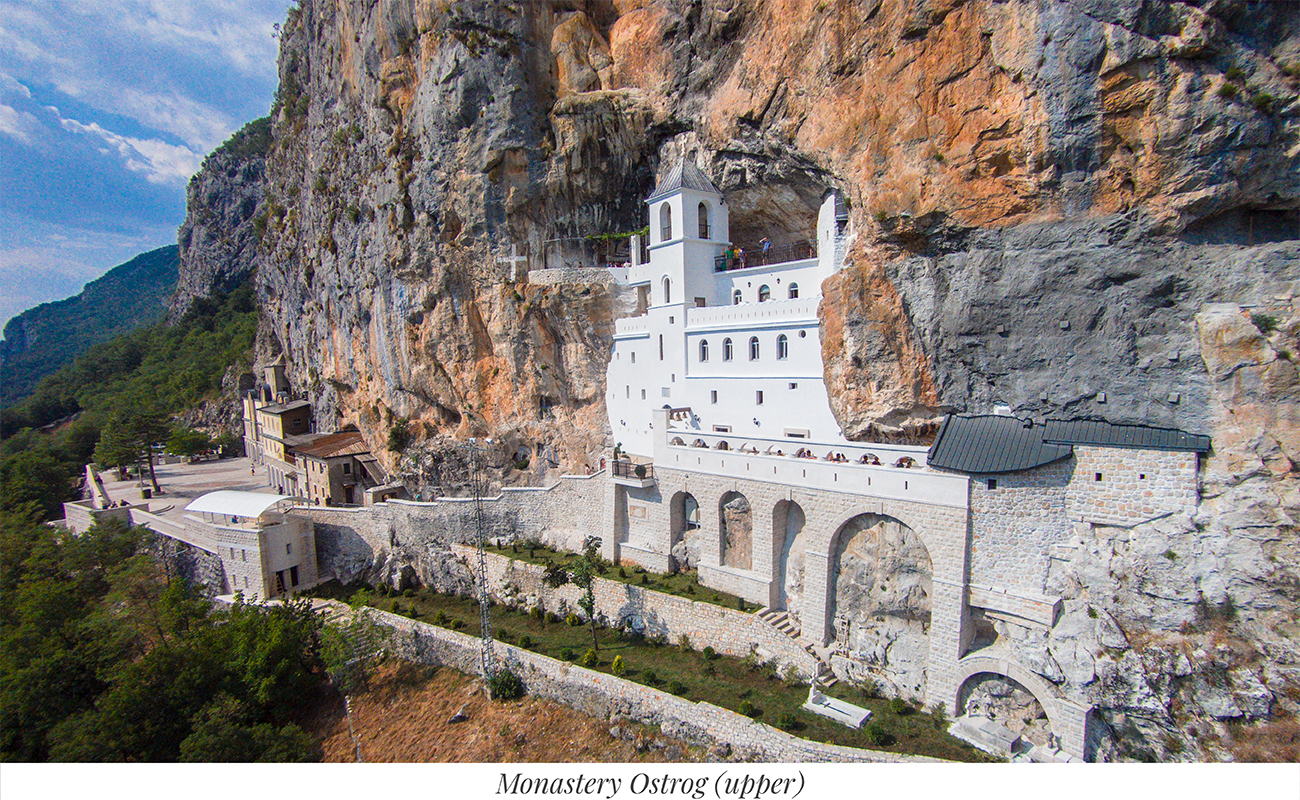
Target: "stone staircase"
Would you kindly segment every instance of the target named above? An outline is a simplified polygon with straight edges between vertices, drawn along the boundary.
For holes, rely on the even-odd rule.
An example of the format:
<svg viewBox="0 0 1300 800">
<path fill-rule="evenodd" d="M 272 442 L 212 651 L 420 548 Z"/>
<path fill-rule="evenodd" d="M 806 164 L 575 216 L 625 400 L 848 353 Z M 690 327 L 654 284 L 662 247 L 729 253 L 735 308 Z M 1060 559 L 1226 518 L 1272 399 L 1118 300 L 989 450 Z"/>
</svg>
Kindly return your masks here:
<svg viewBox="0 0 1300 800">
<path fill-rule="evenodd" d="M 835 686 L 838 680 L 827 662 L 827 651 L 801 636 L 800 629 L 786 611 L 762 607 L 756 614 L 757 618 L 783 635 L 791 639 L 803 649 L 817 659 L 818 667 L 816 682 L 823 687 Z"/>
</svg>

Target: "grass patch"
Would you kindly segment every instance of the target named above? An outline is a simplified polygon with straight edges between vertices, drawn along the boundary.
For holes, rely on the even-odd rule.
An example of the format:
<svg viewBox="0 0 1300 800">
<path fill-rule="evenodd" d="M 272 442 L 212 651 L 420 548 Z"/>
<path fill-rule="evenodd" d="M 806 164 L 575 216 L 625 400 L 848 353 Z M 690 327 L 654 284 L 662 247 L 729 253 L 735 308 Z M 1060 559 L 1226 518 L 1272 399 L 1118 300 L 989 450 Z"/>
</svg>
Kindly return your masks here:
<svg viewBox="0 0 1300 800">
<path fill-rule="evenodd" d="M 608 566 L 598 577 L 693 600 L 697 600 L 749 613 L 756 611 L 759 605 L 730 594 L 702 586 L 699 582 L 697 572 L 693 570 L 669 575 L 647 571 L 640 567 Z M 541 544 L 526 544 L 518 543 L 484 548 L 489 552 L 523 562 L 549 567 L 557 565 L 568 569 L 579 554 L 557 550 Z"/>
<path fill-rule="evenodd" d="M 853 730 L 801 709 L 807 695 L 806 684 L 790 685 L 776 669 L 753 658 L 743 659 L 712 652 L 686 651 L 662 641 L 651 641 L 634 633 L 597 627 L 596 670 L 614 675 L 616 662 L 622 678 L 669 692 L 697 702 L 707 702 L 795 732 L 805 739 L 853 747 L 864 747 L 902 754 L 915 754 L 958 761 L 989 761 L 982 752 L 949 735 L 932 715 L 912 709 L 902 714 L 891 712 L 889 699 L 864 698 L 857 690 L 842 683 L 824 692 L 872 710 L 872 728 Z M 589 627 L 572 627 L 555 618 L 494 604 L 492 614 L 494 630 L 508 629 L 522 640 L 528 636 L 531 651 L 562 660 L 576 661 L 593 648 Z M 414 611 L 422 621 L 445 620 L 438 625 L 478 636 L 480 611 L 474 599 L 422 590 L 402 603 L 408 617 Z M 333 581 L 313 590 L 319 596 L 345 600 L 355 597 L 357 586 L 344 587 Z M 377 597 L 370 603 L 384 609 L 389 603 Z"/>
</svg>

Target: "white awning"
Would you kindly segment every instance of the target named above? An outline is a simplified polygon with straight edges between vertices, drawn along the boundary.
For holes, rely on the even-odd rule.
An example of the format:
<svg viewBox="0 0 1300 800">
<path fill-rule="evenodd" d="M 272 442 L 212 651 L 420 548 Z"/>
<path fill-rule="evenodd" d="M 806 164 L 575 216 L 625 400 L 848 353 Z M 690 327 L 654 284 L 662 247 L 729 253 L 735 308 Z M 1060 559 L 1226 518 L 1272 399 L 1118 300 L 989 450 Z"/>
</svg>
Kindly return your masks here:
<svg viewBox="0 0 1300 800">
<path fill-rule="evenodd" d="M 186 507 L 186 511 L 255 518 L 282 501 L 291 500 L 297 502 L 306 502 L 300 497 L 268 493 L 223 490 L 209 493 L 197 498 Z"/>
</svg>

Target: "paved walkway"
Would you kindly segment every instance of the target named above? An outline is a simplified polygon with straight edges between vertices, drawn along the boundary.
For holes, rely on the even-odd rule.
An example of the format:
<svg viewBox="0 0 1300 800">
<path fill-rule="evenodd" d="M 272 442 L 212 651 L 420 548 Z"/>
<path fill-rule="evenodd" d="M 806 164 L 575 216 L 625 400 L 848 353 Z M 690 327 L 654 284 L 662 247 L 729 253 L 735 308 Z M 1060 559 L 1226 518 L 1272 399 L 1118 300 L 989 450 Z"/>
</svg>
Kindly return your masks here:
<svg viewBox="0 0 1300 800">
<path fill-rule="evenodd" d="M 155 473 L 163 492 L 148 500 L 151 512 L 179 522 L 185 515 L 184 509 L 193 499 L 213 491 L 224 490 L 275 493 L 274 488 L 266 485 L 266 468 L 262 467 L 250 474 L 250 460 L 245 457 L 192 464 L 182 463 L 155 466 Z M 141 502 L 141 482 L 134 479 L 118 482 L 115 470 L 101 473 L 106 491 L 113 501 L 124 500 L 134 503 Z M 147 476 L 143 485 L 148 486 Z"/>
</svg>

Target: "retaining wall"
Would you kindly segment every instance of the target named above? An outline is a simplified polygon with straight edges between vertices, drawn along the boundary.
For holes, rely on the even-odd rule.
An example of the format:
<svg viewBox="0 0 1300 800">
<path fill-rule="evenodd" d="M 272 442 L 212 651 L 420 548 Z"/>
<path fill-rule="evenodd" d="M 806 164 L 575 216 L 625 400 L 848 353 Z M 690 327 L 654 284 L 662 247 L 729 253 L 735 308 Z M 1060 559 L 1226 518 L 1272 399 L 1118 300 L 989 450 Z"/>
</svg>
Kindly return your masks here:
<svg viewBox="0 0 1300 800">
<path fill-rule="evenodd" d="M 694 649 L 701 650 L 707 646 L 720 653 L 740 657 L 748 655 L 752 644 L 761 659 L 774 659 L 783 666 L 792 665 L 806 678 L 816 673 L 817 660 L 794 641 L 761 620 L 754 614 L 651 590 L 613 580 L 597 578 L 594 585 L 597 616 L 613 626 L 626 619 L 649 636 L 660 635 L 673 645 L 685 634 Z M 526 607 L 538 605 L 549 611 L 560 612 L 561 607 L 582 614 L 577 603 L 582 591 L 571 585 L 554 588 L 544 585 L 542 567 L 495 554 L 486 554 L 490 593 L 499 599 Z M 475 550 L 465 545 L 452 545 L 453 553 L 468 566 Z"/>
<path fill-rule="evenodd" d="M 892 762 L 941 763 L 937 759 L 838 746 L 803 740 L 739 714 L 708 703 L 695 702 L 645 686 L 497 642 L 495 650 L 499 663 L 510 668 L 523 682 L 530 694 L 551 699 L 593 716 L 610 719 L 620 717 L 660 727 L 664 734 L 697 745 L 727 744 L 734 755 L 737 759 L 776 762 Z M 365 611 L 376 622 L 395 630 L 390 643 L 398 657 L 417 662 L 446 666 L 471 675 L 480 674 L 480 639 L 375 609 Z"/>
</svg>

